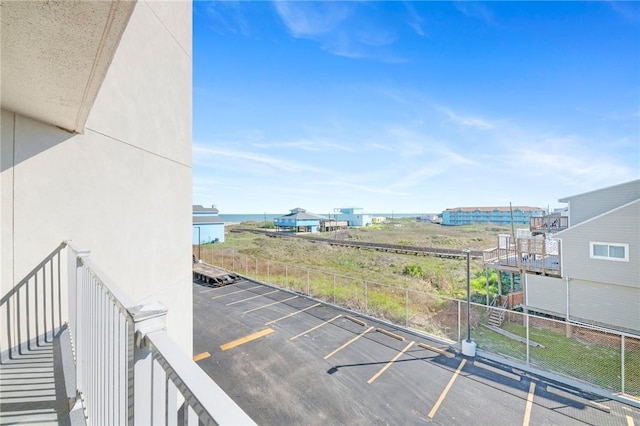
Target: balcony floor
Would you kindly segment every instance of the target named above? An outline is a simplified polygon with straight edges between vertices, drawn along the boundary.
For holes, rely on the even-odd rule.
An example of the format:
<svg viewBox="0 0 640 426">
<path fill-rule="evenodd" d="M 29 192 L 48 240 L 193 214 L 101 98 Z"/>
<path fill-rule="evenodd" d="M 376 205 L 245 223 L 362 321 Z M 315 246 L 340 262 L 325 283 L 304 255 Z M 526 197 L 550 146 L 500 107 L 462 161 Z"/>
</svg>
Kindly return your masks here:
<svg viewBox="0 0 640 426">
<path fill-rule="evenodd" d="M 49 342 L 41 341 L 37 344 L 33 343 L 30 348 L 23 346 L 21 353 L 15 347 L 10 359 L 3 358 L 0 364 L 0 424 L 32 424 L 45 425 L 49 424 L 64 425 L 70 425 L 69 408 L 64 387 L 64 377 L 62 371 L 59 339 L 55 338 Z"/>
</svg>

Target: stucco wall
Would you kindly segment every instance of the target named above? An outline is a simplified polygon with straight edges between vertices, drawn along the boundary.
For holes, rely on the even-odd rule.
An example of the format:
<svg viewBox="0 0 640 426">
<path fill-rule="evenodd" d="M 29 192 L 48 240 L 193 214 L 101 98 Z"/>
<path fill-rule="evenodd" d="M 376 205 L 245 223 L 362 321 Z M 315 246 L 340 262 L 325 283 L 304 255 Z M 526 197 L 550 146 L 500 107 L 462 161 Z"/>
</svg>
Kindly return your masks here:
<svg viewBox="0 0 640 426">
<path fill-rule="evenodd" d="M 76 247 L 91 249 L 94 262 L 136 302 L 160 301 L 169 308 L 167 331 L 189 355 L 192 350 L 191 242 L 191 2 L 139 2 L 136 6 L 89 116 L 83 134 L 72 134 L 8 111 L 2 111 L 2 172 L 0 183 L 2 191 L 1 217 L 2 295 L 63 240 L 71 239 Z"/>
</svg>

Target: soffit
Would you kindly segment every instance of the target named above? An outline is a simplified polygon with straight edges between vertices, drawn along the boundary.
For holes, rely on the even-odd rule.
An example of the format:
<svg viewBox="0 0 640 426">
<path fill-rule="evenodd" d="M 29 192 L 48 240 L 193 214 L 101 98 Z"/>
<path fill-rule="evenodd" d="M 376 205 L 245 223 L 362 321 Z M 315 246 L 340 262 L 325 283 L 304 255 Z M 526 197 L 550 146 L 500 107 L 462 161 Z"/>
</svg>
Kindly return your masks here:
<svg viewBox="0 0 640 426">
<path fill-rule="evenodd" d="M 62 0 L 58 1 L 4 1 L 0 6 L 1 34 L 1 102 L 2 108 L 75 132 L 81 132 L 135 5 L 133 1 L 89 1 Z"/>
</svg>

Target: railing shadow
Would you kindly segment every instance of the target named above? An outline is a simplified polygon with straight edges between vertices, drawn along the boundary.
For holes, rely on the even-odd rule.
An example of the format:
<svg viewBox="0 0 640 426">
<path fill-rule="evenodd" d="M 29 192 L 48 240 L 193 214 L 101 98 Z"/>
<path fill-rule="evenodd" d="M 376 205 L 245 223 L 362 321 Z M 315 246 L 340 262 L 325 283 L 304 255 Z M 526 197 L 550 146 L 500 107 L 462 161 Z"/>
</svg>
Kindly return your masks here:
<svg viewBox="0 0 640 426">
<path fill-rule="evenodd" d="M 59 331 L 63 324 L 62 300 L 63 296 L 61 251 L 66 247 L 66 243 L 61 243 L 21 280 L 12 287 L 0 300 L 0 357 L 0 364 L 20 356 L 32 356 L 38 353 L 43 348 L 49 348 L 55 335 Z"/>
</svg>

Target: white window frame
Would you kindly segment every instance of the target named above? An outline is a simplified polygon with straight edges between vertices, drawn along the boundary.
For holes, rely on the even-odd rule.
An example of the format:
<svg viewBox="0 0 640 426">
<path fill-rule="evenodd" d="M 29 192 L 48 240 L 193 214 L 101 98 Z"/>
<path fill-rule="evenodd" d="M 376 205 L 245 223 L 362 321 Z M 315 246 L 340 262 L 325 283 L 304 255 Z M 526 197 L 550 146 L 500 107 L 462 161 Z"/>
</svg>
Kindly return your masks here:
<svg viewBox="0 0 640 426">
<path fill-rule="evenodd" d="M 622 243 L 600 242 L 589 242 L 589 254 L 591 259 L 605 260 L 614 261 L 629 262 L 629 244 Z M 625 257 L 621 258 L 608 256 L 602 256 L 594 255 L 594 247 L 595 245 L 623 247 L 625 252 Z"/>
</svg>

